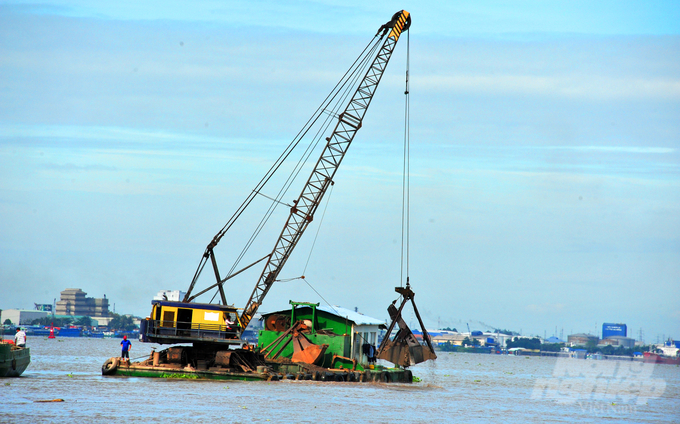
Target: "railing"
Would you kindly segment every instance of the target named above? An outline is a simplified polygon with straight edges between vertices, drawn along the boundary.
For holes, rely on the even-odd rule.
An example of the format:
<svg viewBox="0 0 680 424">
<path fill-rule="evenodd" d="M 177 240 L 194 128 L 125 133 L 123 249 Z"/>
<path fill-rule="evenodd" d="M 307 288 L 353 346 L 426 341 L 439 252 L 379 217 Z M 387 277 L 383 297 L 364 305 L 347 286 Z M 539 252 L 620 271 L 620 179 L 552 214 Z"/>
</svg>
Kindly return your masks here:
<svg viewBox="0 0 680 424">
<path fill-rule="evenodd" d="M 154 320 L 149 322 L 146 333 L 147 337 L 171 339 L 191 339 L 232 340 L 240 338 L 240 332 L 237 325 L 201 324 L 185 322 Z"/>
</svg>

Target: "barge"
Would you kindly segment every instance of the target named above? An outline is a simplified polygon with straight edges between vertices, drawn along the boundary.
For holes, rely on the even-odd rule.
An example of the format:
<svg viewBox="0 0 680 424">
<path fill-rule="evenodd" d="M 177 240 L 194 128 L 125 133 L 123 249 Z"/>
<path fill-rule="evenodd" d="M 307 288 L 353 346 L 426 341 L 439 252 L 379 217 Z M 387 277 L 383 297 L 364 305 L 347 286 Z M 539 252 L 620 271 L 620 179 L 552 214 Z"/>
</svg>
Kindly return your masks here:
<svg viewBox="0 0 680 424">
<path fill-rule="evenodd" d="M 0 377 L 18 377 L 24 372 L 30 363 L 30 348 L 21 347 L 15 346 L 13 342 L 12 341 L 0 341 Z"/>
<path fill-rule="evenodd" d="M 392 382 L 411 383 L 413 379 L 411 371 L 399 366 L 389 367 L 378 364 L 376 344 L 381 330 L 386 328 L 382 321 L 339 307 L 324 307 L 314 303 L 290 302 L 292 309 L 264 314 L 265 328 L 259 331 L 258 344 L 252 347 L 240 339 L 238 326 L 228 324 L 235 309 L 219 305 L 191 303 L 190 313 L 197 321 L 179 322 L 173 321 L 178 314 L 189 320 L 188 305 L 171 301 L 154 301 L 154 315 L 168 320 L 143 320 L 142 325 L 143 340 L 161 342 L 193 341 L 192 345 L 175 346 L 152 352 L 148 358 L 135 362 L 110 357 L 102 366 L 102 374 L 114 376 L 256 381 L 301 380 L 346 382 Z M 206 312 L 220 311 L 221 321 L 211 324 L 199 322 Z"/>
<path fill-rule="evenodd" d="M 411 26 L 411 15 L 402 9 L 378 29 L 370 48 L 366 48 L 301 131 L 224 226 L 207 245 L 184 298 L 155 300 L 149 317 L 141 322 L 140 341 L 164 344 L 182 344 L 152 354 L 145 360 L 132 363 L 111 357 L 102 367 L 102 374 L 110 375 L 247 380 L 277 380 L 285 378 L 326 381 L 357 381 L 412 382 L 413 378 L 407 367 L 436 357 L 414 302 L 413 307 L 420 324 L 426 346 L 421 345 L 401 318 L 402 309 L 408 300 L 414 301 L 406 274 L 406 287 L 396 288 L 403 302 L 397 309 L 396 300 L 387 308 L 392 322 L 388 326 L 379 320 L 337 307 L 322 308 L 317 304 L 291 301 L 292 309 L 265 314 L 265 328 L 260 332 L 257 346 L 250 346 L 242 337 L 273 285 L 280 280 L 280 274 L 302 236 L 311 223 L 326 192 L 335 182 L 336 172 L 358 130 L 362 127 L 365 114 L 400 37 Z M 272 249 L 266 252 L 249 253 L 250 248 L 259 247 L 254 241 L 276 209 L 283 205 L 287 206 L 288 218 Z M 261 263 L 263 267 L 250 297 L 243 308 L 236 308 L 226 300 L 231 294 L 226 287 L 236 276 L 248 276 L 251 268 Z M 216 247 L 228 233 L 235 238 L 245 237 L 245 246 L 225 275 L 218 266 Z M 322 151 L 298 198 L 289 203 L 283 198 L 317 144 Z M 235 224 L 252 205 L 262 205 L 265 218 L 250 238 Z M 292 168 L 281 166 L 305 136 L 313 137 L 300 162 Z M 215 281 L 202 291 L 197 285 L 204 268 L 212 265 Z M 197 299 L 211 291 L 213 295 L 209 303 L 198 303 Z M 392 363 L 395 367 L 385 367 L 378 363 L 378 358 Z M 272 180 L 273 175 L 285 170 L 292 173 Z M 274 181 L 284 184 L 278 188 L 267 186 Z M 272 202 L 268 205 L 260 204 L 261 196 Z M 276 199 L 264 193 L 279 192 Z M 377 339 L 386 330 L 379 348 Z M 389 336 L 396 325 L 398 329 L 394 337 Z M 232 228 L 239 228 L 237 235 L 230 232 Z M 321 139 L 327 133 L 325 148 Z M 229 250 L 237 245 L 229 241 Z"/>
<path fill-rule="evenodd" d="M 411 370 L 378 366 L 373 369 L 355 370 L 347 368 L 331 369 L 304 363 L 298 363 L 284 359 L 276 361 L 261 361 L 262 365 L 256 366 L 256 370 L 244 371 L 239 367 L 234 368 L 233 364 L 223 365 L 207 362 L 185 363 L 154 362 L 153 356 L 158 353 L 161 357 L 168 354 L 168 349 L 158 352 L 153 352 L 149 358 L 143 361 L 135 362 L 124 361 L 119 358 L 109 358 L 102 367 L 102 374 L 109 376 L 142 377 L 180 379 L 232 380 L 243 381 L 261 381 L 302 380 L 326 382 L 358 382 L 410 383 L 414 380 Z M 249 351 L 234 350 L 229 353 L 237 355 Z"/>
</svg>

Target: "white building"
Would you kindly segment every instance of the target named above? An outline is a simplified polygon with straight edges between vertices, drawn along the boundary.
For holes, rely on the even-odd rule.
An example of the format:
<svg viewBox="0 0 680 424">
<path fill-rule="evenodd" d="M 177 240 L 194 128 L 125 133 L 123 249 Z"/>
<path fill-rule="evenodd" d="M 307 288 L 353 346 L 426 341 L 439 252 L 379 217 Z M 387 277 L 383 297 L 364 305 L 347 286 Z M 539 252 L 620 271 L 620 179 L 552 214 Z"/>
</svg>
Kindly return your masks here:
<svg viewBox="0 0 680 424">
<path fill-rule="evenodd" d="M 51 313 L 43 311 L 31 310 L 11 309 L 3 310 L 0 319 L 1 323 L 4 323 L 8 318 L 12 323 L 14 325 L 29 325 L 33 320 L 43 318 L 51 315 Z"/>
<path fill-rule="evenodd" d="M 174 301 L 181 302 L 186 294 L 187 293 L 179 290 L 160 290 L 153 298 L 153 300 L 161 300 Z"/>
</svg>

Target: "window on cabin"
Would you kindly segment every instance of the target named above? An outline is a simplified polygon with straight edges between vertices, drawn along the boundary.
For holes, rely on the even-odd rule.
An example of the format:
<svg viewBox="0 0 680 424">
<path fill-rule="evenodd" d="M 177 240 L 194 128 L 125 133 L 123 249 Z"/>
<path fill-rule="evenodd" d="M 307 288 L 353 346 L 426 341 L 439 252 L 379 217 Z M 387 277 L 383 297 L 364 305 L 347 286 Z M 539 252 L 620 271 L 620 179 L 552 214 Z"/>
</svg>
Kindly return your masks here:
<svg viewBox="0 0 680 424">
<path fill-rule="evenodd" d="M 175 312 L 173 311 L 163 311 L 163 319 L 161 323 L 161 327 L 174 327 L 175 316 Z"/>
<path fill-rule="evenodd" d="M 178 324 L 177 322 L 177 327 L 183 329 L 191 329 L 193 311 L 194 310 L 190 309 L 178 308 L 177 318 Z"/>
<path fill-rule="evenodd" d="M 352 358 L 361 360 L 361 347 L 362 343 L 360 334 L 362 333 L 355 332 L 354 334 L 353 349 Z"/>
</svg>

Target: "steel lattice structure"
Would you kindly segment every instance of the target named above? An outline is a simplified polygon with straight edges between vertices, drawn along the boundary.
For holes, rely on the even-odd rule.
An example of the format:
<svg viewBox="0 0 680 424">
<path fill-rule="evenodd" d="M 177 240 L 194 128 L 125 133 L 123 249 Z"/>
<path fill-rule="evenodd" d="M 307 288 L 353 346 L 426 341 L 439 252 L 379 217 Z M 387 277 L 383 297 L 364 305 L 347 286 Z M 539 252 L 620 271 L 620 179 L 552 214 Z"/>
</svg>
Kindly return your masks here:
<svg viewBox="0 0 680 424">
<path fill-rule="evenodd" d="M 355 135 L 362 125 L 362 121 L 394 50 L 400 35 L 409 28 L 411 21 L 410 14 L 404 10 L 395 14 L 390 21 L 381 27 L 378 32 L 383 43 L 345 109 L 338 117 L 337 123 L 331 135 L 326 138 L 327 143 L 299 197 L 294 203 L 286 223 L 272 252 L 263 258 L 267 261 L 255 287 L 238 321 L 244 330 L 257 311 L 267 293 L 275 281 L 305 230 L 312 221 L 315 213 L 326 191 L 333 182 L 333 178 Z M 224 282 L 235 275 L 221 280 L 213 249 L 223 235 L 223 229 L 208 246 L 186 295 L 184 301 L 189 301 L 215 287 L 219 290 L 222 302 L 226 304 L 226 298 L 222 287 Z M 217 283 L 192 296 L 192 290 L 203 267 L 209 259 L 212 263 Z"/>
<path fill-rule="evenodd" d="M 310 177 L 290 213 L 288 220 L 268 261 L 240 318 L 242 327 L 245 328 L 254 315 L 300 238 L 311 221 L 321 201 L 348 149 L 357 131 L 361 128 L 363 119 L 394 50 L 400 35 L 410 24 L 409 12 L 401 11 L 394 16 L 392 20 L 380 29 L 391 30 L 344 112 L 339 115 L 337 124 L 331 136 L 327 137 L 327 143 Z"/>
</svg>

